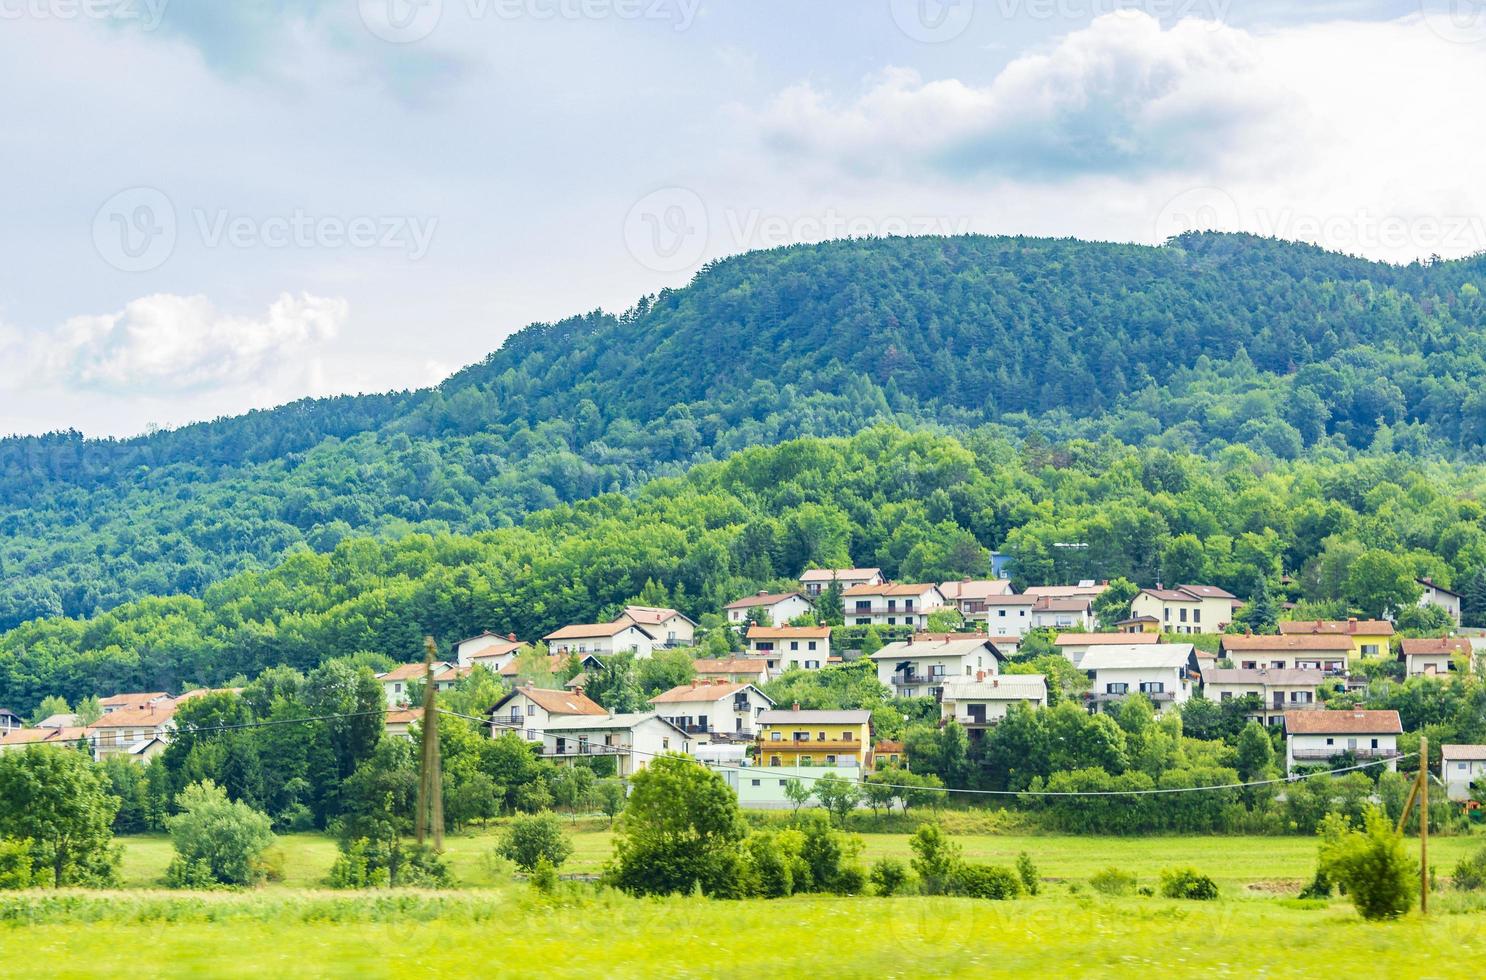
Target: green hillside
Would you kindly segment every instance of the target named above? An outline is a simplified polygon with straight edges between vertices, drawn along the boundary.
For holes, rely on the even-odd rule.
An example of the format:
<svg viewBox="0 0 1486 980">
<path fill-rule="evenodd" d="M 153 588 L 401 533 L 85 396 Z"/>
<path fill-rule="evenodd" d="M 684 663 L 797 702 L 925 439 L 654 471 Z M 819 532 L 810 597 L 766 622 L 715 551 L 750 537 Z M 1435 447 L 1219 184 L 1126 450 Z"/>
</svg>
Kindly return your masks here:
<svg viewBox="0 0 1486 980">
<path fill-rule="evenodd" d="M 993 432 L 1055 443 L 1102 436 L 1212 455 L 1238 442 L 1273 460 L 1389 449 L 1420 457 L 1479 459 L 1486 436 L 1486 396 L 1474 382 L 1486 369 L 1481 283 L 1486 259 L 1397 267 L 1246 236 L 1199 235 L 1158 248 L 1061 240 L 971 237 L 847 241 L 747 254 L 711 265 L 689 286 L 646 299 L 622 316 L 598 313 L 523 329 L 488 358 L 429 390 L 303 402 L 130 440 L 88 440 L 75 433 L 0 440 L 0 630 L 38 616 L 87 615 L 142 596 L 190 594 L 239 571 L 270 568 L 297 545 L 326 553 L 352 534 L 471 533 L 513 524 L 532 511 L 638 485 L 744 448 L 804 436 L 847 435 L 875 422 Z"/>
</svg>

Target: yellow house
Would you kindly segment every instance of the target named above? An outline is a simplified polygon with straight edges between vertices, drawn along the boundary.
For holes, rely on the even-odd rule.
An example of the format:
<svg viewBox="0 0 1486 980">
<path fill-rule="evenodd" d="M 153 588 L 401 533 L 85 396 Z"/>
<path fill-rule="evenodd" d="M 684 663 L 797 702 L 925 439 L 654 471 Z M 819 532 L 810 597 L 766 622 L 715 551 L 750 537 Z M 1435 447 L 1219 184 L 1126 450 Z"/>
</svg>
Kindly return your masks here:
<svg viewBox="0 0 1486 980">
<path fill-rule="evenodd" d="M 870 768 L 872 760 L 871 712 L 867 710 L 800 710 L 797 703 L 791 710 L 765 710 L 758 718 L 759 732 L 757 750 L 757 764 L 764 767 L 811 766 Z"/>
<path fill-rule="evenodd" d="M 1382 657 L 1391 655 L 1391 641 L 1395 632 L 1393 624 L 1383 620 L 1358 620 L 1354 618 L 1343 621 L 1310 620 L 1300 621 L 1283 621 L 1278 624 L 1281 635 L 1317 635 L 1346 636 L 1351 640 L 1352 648 L 1349 659 Z"/>
<path fill-rule="evenodd" d="M 1129 621 L 1142 621 L 1141 631 L 1149 629 L 1149 620 L 1154 620 L 1160 632 L 1182 634 L 1222 633 L 1232 621 L 1234 612 L 1242 603 L 1232 594 L 1216 586 L 1198 585 L 1180 585 L 1174 588 L 1142 589 L 1131 602 Z"/>
</svg>

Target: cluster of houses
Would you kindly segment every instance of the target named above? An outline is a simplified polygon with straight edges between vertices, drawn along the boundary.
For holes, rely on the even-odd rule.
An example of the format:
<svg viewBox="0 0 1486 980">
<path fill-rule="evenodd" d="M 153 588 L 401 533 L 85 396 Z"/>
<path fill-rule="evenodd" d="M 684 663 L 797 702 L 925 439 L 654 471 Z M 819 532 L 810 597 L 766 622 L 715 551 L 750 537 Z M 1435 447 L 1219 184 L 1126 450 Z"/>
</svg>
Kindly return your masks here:
<svg viewBox="0 0 1486 980">
<path fill-rule="evenodd" d="M 651 698 L 645 712 L 612 713 L 584 694 L 585 678 L 620 651 L 644 660 L 660 649 L 694 647 L 698 624 L 675 609 L 630 604 L 611 622 L 567 625 L 544 636 L 550 674 L 558 674 L 577 657 L 580 671 L 557 690 L 520 682 L 533 652 L 514 635 L 485 632 L 458 642 L 448 662 L 402 665 L 377 676 L 387 700 L 386 731 L 405 736 L 418 716 L 414 696 L 426 683 L 445 691 L 480 667 L 516 685 L 488 713 L 490 733 L 516 732 L 558 763 L 594 756 L 612 757 L 617 774 L 628 777 L 657 755 L 679 750 L 718 767 L 746 805 L 784 805 L 784 783 L 807 770 L 825 767 L 856 776 L 905 761 L 901 744 L 874 740 L 869 710 L 822 711 L 778 706 L 762 691 L 768 681 L 790 670 L 817 670 L 843 661 L 829 626 L 807 625 L 827 596 L 838 595 L 846 627 L 893 627 L 902 638 L 869 654 L 880 682 L 899 698 L 933 697 L 944 721 L 955 721 L 976 737 L 1003 719 L 1013 704 L 1047 705 L 1047 678 L 1001 670 L 1031 630 L 1057 630 L 1053 647 L 1091 680 L 1084 701 L 1089 712 L 1108 711 L 1131 694 L 1143 694 L 1160 712 L 1179 706 L 1200 692 L 1217 703 L 1253 695 L 1251 718 L 1286 731 L 1286 762 L 1291 768 L 1345 755 L 1394 763 L 1401 726 L 1395 711 L 1322 711 L 1321 686 L 1350 679 L 1357 660 L 1390 655 L 1395 629 L 1388 621 L 1284 621 L 1278 635 L 1223 634 L 1216 656 L 1161 636 L 1224 632 L 1240 600 L 1216 586 L 1190 585 L 1140 590 L 1124 619 L 1102 631 L 1093 607 L 1108 583 L 1035 587 L 1017 595 L 1008 579 L 891 583 L 875 568 L 806 570 L 796 591 L 755 593 L 726 604 L 721 613 L 746 646 L 745 656 L 695 659 L 695 679 Z M 177 705 L 203 691 L 172 697 L 164 693 L 124 694 L 102 700 L 104 717 L 84 726 L 74 716 L 54 716 L 32 727 L 0 708 L 0 750 L 41 743 L 86 744 L 97 758 L 121 752 L 145 760 L 168 742 Z M 1445 675 L 1476 652 L 1468 638 L 1402 639 L 1399 655 L 1409 675 Z M 1486 770 L 1486 746 L 1446 746 L 1444 777 L 1459 799 Z M 958 613 L 957 632 L 931 632 L 930 617 L 947 608 Z M 1458 612 L 1458 596 L 1429 582 L 1426 599 Z"/>
</svg>

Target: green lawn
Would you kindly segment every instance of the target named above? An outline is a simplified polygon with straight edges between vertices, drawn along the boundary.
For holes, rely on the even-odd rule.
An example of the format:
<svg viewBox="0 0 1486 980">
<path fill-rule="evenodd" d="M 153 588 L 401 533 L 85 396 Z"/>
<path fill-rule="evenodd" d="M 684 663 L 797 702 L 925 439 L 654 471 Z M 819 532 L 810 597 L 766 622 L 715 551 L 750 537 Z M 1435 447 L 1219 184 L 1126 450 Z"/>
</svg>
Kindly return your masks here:
<svg viewBox="0 0 1486 980">
<path fill-rule="evenodd" d="M 1230 886 L 1267 882 L 1298 882 L 1310 878 L 1315 866 L 1316 841 L 1307 837 L 1107 837 L 968 835 L 955 837 L 969 860 L 1009 865 L 1022 850 L 1030 853 L 1044 878 L 1082 881 L 1105 866 L 1116 865 L 1141 877 L 1155 878 L 1164 867 L 1191 866 Z M 334 842 L 322 834 L 300 834 L 281 837 L 285 876 L 283 887 L 313 888 L 322 884 L 337 853 Z M 125 837 L 122 875 L 127 888 L 157 887 L 173 852 L 164 836 Z M 482 859 L 494 848 L 496 832 L 449 835 L 445 850 L 457 880 L 465 886 L 496 885 Z M 568 873 L 599 872 L 612 851 L 612 835 L 606 831 L 585 829 L 573 835 L 574 853 L 561 870 Z M 1436 837 L 1431 840 L 1431 862 L 1445 875 L 1468 850 L 1486 846 L 1486 838 Z M 907 834 L 862 834 L 864 862 L 884 856 L 910 857 Z"/>
<path fill-rule="evenodd" d="M 718 902 L 694 898 L 639 900 L 592 892 L 554 904 L 524 887 L 508 887 L 442 896 L 341 896 L 286 890 L 248 894 L 88 896 L 0 898 L 0 921 L 16 918 L 18 902 L 36 907 L 32 925 L 0 925 L 0 956 L 7 978 L 186 977 L 476 977 L 503 974 L 551 977 L 795 976 L 808 970 L 821 978 L 1020 975 L 1117 977 L 1257 975 L 1366 977 L 1477 976 L 1486 970 L 1486 915 L 1445 909 L 1387 924 L 1364 924 L 1344 901 L 1313 909 L 1273 898 L 1226 895 L 1216 903 L 1185 903 L 1152 898 L 1109 899 L 1056 886 L 1040 897 L 1007 903 L 944 898 L 802 898 L 774 901 Z"/>
</svg>

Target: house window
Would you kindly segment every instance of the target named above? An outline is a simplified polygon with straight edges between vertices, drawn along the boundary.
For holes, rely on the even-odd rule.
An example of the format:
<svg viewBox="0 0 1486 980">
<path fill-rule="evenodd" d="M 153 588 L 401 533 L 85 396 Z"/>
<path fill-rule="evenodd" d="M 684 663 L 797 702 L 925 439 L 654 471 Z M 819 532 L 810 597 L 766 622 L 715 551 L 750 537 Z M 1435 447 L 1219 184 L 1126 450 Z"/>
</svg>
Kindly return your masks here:
<svg viewBox="0 0 1486 980">
<path fill-rule="evenodd" d="M 807 646 L 808 651 L 814 651 L 817 649 L 817 645 L 816 641 L 808 641 Z"/>
<path fill-rule="evenodd" d="M 819 731 L 817 734 L 817 741 L 825 741 L 827 733 L 824 731 Z"/>
<path fill-rule="evenodd" d="M 889 616 L 886 621 L 888 625 L 896 625 L 896 617 Z"/>
<path fill-rule="evenodd" d="M 1220 701 L 1226 701 L 1232 699 L 1232 692 L 1228 691 L 1223 691 L 1220 695 Z"/>
<path fill-rule="evenodd" d="M 1140 691 L 1147 693 L 1164 693 L 1164 682 L 1140 682 Z"/>
<path fill-rule="evenodd" d="M 824 759 L 824 764 L 828 766 L 836 766 L 836 756 L 832 755 L 826 755 Z"/>
<path fill-rule="evenodd" d="M 1328 747 L 1334 745 L 1334 739 L 1330 737 L 1325 739 L 1325 743 Z"/>
<path fill-rule="evenodd" d="M 1187 622 L 1187 610 L 1184 608 L 1179 611 L 1180 622 L 1184 623 Z"/>
<path fill-rule="evenodd" d="M 781 760 L 778 755 L 774 755 L 770 757 L 770 766 L 777 767 L 781 765 Z"/>
<path fill-rule="evenodd" d="M 751 779 L 751 785 L 755 787 L 761 786 L 761 779 Z"/>
<path fill-rule="evenodd" d="M 790 647 L 791 651 L 798 651 L 799 647 L 799 641 L 790 641 Z"/>
<path fill-rule="evenodd" d="M 1371 741 L 1371 748 L 1375 749 L 1379 748 L 1379 739 L 1373 738 Z"/>
<path fill-rule="evenodd" d="M 1106 685 L 1106 693 L 1111 694 L 1124 694 L 1128 692 L 1128 683 L 1122 682 L 1114 682 Z"/>
<path fill-rule="evenodd" d="M 1257 669 L 1257 661 L 1242 661 L 1240 665 L 1243 669 L 1250 670 Z"/>
<path fill-rule="evenodd" d="M 528 717 L 534 717 L 536 714 L 536 706 L 533 704 L 528 704 L 526 707 L 526 712 Z"/>
<path fill-rule="evenodd" d="M 1273 669 L 1285 669 L 1285 661 L 1281 660 L 1277 660 L 1275 661 L 1271 661 L 1270 666 Z"/>
<path fill-rule="evenodd" d="M 1165 621 L 1170 622 L 1170 613 L 1171 611 L 1169 607 L 1163 607 L 1163 616 Z"/>
<path fill-rule="evenodd" d="M 394 683 L 394 691 L 400 693 L 402 690 L 402 684 L 399 682 Z"/>
<path fill-rule="evenodd" d="M 1193 611 L 1193 623 L 1201 623 L 1201 609 L 1197 609 Z"/>
<path fill-rule="evenodd" d="M 872 621 L 868 618 L 858 618 L 856 621 L 856 625 L 870 625 Z"/>
<path fill-rule="evenodd" d="M 908 612 L 912 612 L 914 609 L 914 600 L 910 598 L 905 600 L 904 605 L 904 611 Z"/>
<path fill-rule="evenodd" d="M 775 741 L 782 740 L 782 733 L 778 731 L 773 731 L 769 733 L 770 739 Z"/>
<path fill-rule="evenodd" d="M 1000 608 L 997 612 L 998 617 L 1005 618 L 1006 614 L 1006 610 Z"/>
<path fill-rule="evenodd" d="M 663 750 L 668 750 L 670 747 L 670 741 L 669 737 L 662 737 L 662 746 Z"/>
</svg>

